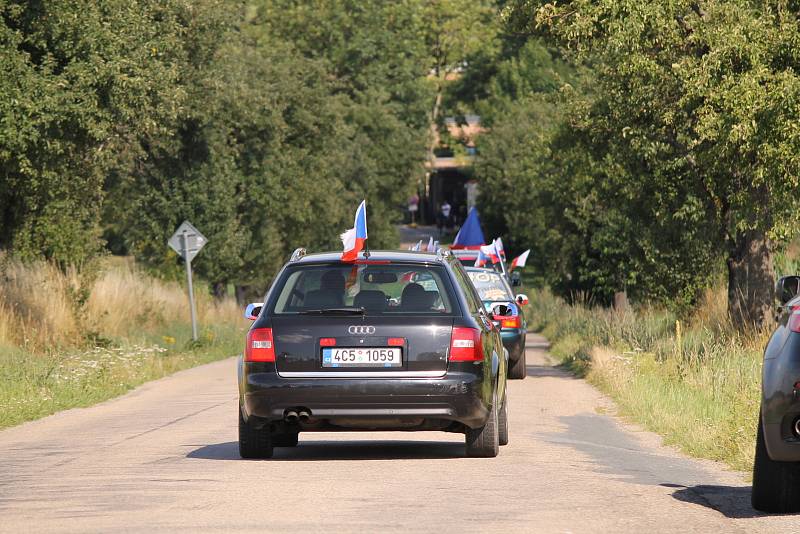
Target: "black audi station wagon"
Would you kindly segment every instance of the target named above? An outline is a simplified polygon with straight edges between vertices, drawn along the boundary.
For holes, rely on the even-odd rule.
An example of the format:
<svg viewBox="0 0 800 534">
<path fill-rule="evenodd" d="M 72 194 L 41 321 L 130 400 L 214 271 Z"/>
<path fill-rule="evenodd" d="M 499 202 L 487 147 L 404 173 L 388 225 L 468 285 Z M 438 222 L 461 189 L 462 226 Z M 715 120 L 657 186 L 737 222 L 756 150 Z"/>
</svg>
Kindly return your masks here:
<svg viewBox="0 0 800 534">
<path fill-rule="evenodd" d="M 445 431 L 465 434 L 467 456 L 493 458 L 508 441 L 506 394 L 507 355 L 498 330 L 486 312 L 461 263 L 445 250 L 439 253 L 374 251 L 366 258 L 350 263 L 341 262 L 339 253 L 307 254 L 299 248 L 279 273 L 262 303 L 249 305 L 246 315 L 255 321 L 247 335 L 245 351 L 239 363 L 239 448 L 242 458 L 271 458 L 274 447 L 297 446 L 300 431 Z"/>
</svg>

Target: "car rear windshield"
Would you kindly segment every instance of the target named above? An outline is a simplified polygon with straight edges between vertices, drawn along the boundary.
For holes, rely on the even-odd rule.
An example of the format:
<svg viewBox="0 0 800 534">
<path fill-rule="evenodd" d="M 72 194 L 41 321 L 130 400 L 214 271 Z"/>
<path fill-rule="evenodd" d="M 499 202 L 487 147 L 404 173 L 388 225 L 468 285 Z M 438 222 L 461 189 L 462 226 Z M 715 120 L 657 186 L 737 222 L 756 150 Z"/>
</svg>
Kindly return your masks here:
<svg viewBox="0 0 800 534">
<path fill-rule="evenodd" d="M 472 270 L 467 272 L 470 279 L 477 290 L 482 301 L 508 301 L 513 300 L 513 296 L 499 274 L 487 270 L 477 271 Z"/>
<path fill-rule="evenodd" d="M 277 296 L 271 306 L 270 313 L 278 315 L 332 311 L 363 310 L 366 315 L 451 315 L 458 311 L 452 285 L 446 270 L 442 266 L 409 264 L 354 265 L 337 263 L 333 264 L 312 264 L 291 266 L 286 269 L 277 284 Z"/>
</svg>

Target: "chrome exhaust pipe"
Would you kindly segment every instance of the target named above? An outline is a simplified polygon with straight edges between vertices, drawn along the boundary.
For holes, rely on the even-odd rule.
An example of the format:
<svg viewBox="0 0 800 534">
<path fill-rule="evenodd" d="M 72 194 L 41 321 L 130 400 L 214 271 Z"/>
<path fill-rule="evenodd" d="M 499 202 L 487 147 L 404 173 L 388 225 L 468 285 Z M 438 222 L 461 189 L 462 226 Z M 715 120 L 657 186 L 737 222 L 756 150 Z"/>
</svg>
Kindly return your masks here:
<svg viewBox="0 0 800 534">
<path fill-rule="evenodd" d="M 800 417 L 799 417 L 794 421 L 793 431 L 796 438 L 800 438 Z"/>
<path fill-rule="evenodd" d="M 310 418 L 310 413 L 304 410 L 303 410 L 299 412 L 298 416 L 300 421 L 304 423 L 308 422 Z"/>
<path fill-rule="evenodd" d="M 296 423 L 298 419 L 298 414 L 294 410 L 290 410 L 285 413 L 284 420 L 288 423 Z"/>
</svg>

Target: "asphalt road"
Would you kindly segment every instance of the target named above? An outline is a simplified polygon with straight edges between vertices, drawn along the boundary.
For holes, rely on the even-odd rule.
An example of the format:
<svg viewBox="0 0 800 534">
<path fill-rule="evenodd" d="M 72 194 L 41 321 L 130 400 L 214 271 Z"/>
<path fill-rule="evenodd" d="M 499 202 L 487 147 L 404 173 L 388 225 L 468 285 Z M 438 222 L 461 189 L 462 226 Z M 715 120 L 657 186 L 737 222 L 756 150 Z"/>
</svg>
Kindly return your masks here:
<svg viewBox="0 0 800 534">
<path fill-rule="evenodd" d="M 242 461 L 237 456 L 235 363 L 232 359 L 189 370 L 144 386 L 123 397 L 91 408 L 73 410 L 0 432 L 0 532 L 241 531 L 332 532 L 710 532 L 795 531 L 800 516 L 761 517 L 749 507 L 749 487 L 740 474 L 725 471 L 717 464 L 688 459 L 661 445 L 657 437 L 624 424 L 611 415 L 614 406 L 589 385 L 549 365 L 540 339 L 532 335 L 528 355 L 529 379 L 509 383 L 511 443 L 494 459 L 466 459 L 461 436 L 441 433 L 305 434 L 296 449 L 278 449 L 273 461 Z"/>
</svg>

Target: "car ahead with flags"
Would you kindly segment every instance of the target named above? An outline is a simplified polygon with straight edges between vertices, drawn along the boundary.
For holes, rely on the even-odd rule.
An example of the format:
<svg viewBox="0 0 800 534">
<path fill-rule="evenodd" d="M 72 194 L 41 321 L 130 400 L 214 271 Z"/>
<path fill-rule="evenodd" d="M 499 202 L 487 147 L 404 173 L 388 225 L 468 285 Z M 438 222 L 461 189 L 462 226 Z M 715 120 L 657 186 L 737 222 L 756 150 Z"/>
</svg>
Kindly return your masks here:
<svg viewBox="0 0 800 534">
<path fill-rule="evenodd" d="M 526 375 L 526 368 L 525 347 L 527 323 L 522 309 L 528 302 L 528 298 L 523 294 L 515 296 L 505 276 L 491 269 L 470 267 L 466 269 L 468 275 L 483 303 L 484 307 L 500 330 L 503 344 L 509 354 L 508 379 L 524 379 Z"/>
<path fill-rule="evenodd" d="M 504 349 L 501 336 L 461 264 L 448 251 L 426 252 L 374 251 L 361 255 L 358 240 L 366 237 L 366 220 L 359 231 L 358 216 L 354 234 L 343 233 L 344 246 L 358 249 L 354 260 L 344 261 L 339 253 L 307 254 L 300 248 L 280 271 L 262 303 L 249 305 L 246 316 L 254 321 L 246 337 L 245 352 L 238 365 L 239 389 L 239 451 L 243 458 L 268 458 L 276 447 L 296 446 L 300 432 L 325 431 L 445 431 L 465 434 L 466 456 L 493 457 L 508 440 L 506 385 L 508 352 Z"/>
</svg>

